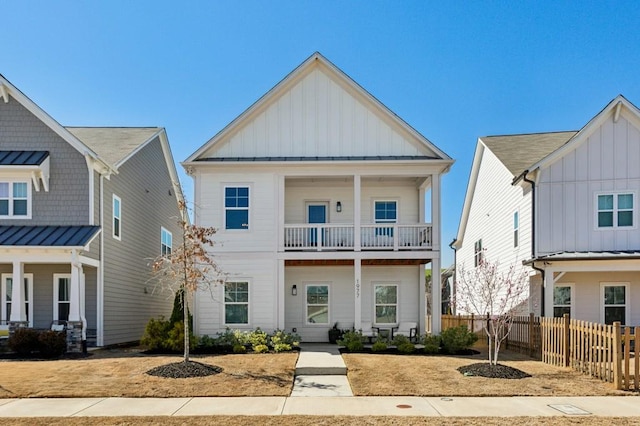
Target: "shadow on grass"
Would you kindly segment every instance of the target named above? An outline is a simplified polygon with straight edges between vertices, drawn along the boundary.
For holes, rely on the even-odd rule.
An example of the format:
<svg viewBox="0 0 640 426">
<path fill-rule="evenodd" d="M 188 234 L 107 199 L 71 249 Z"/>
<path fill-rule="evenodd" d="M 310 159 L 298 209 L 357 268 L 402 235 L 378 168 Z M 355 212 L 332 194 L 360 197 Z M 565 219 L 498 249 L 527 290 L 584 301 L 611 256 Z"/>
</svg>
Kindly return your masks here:
<svg viewBox="0 0 640 426">
<path fill-rule="evenodd" d="M 243 379 L 251 379 L 273 384 L 279 387 L 286 387 L 291 386 L 292 383 L 290 379 L 285 379 L 281 377 L 273 375 L 256 374 L 244 372 L 245 373 L 228 373 L 231 377 Z"/>
</svg>

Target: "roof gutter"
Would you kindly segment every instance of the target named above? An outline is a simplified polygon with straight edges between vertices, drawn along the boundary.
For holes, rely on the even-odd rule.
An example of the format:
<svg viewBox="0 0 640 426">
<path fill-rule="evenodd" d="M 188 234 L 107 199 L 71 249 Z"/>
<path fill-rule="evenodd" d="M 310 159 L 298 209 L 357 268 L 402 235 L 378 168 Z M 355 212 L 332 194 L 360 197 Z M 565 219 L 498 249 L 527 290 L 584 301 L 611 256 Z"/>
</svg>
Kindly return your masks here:
<svg viewBox="0 0 640 426">
<path fill-rule="evenodd" d="M 544 315 L 545 309 L 545 289 L 544 285 L 545 277 L 545 270 L 539 267 L 535 266 L 534 260 L 536 257 L 536 202 L 536 186 L 535 182 L 527 177 L 530 171 L 527 169 L 519 176 L 514 179 L 513 184 L 518 183 L 521 179 L 525 182 L 530 184 L 532 189 L 531 199 L 531 257 L 530 266 L 541 274 L 542 281 L 541 290 L 541 314 Z"/>
</svg>

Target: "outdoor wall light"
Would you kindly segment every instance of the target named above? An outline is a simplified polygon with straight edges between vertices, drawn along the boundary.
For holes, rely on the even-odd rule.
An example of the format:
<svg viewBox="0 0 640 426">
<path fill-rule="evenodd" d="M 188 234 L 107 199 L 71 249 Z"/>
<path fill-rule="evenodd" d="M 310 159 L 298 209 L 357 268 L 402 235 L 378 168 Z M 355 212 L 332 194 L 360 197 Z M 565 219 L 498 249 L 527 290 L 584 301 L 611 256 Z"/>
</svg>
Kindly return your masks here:
<svg viewBox="0 0 640 426">
<path fill-rule="evenodd" d="M 297 286 L 294 284 L 292 287 L 291 292 L 292 296 L 297 296 Z"/>
<path fill-rule="evenodd" d="M 339 200 L 336 204 L 336 210 L 338 213 L 342 211 L 342 205 L 340 201 Z"/>
</svg>

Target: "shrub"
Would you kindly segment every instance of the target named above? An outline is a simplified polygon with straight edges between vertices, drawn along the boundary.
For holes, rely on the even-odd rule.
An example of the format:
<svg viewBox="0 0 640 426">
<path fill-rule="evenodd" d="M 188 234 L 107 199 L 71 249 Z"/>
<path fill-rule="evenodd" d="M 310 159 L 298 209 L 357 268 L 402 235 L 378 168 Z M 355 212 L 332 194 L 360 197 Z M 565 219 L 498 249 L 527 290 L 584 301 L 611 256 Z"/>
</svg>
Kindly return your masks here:
<svg viewBox="0 0 640 426">
<path fill-rule="evenodd" d="M 140 343 L 145 346 L 150 350 L 155 351 L 167 351 L 180 352 L 184 347 L 184 327 L 182 321 L 176 322 L 172 325 L 171 322 L 166 320 L 162 316 L 157 319 L 152 318 L 148 322 L 143 336 Z M 197 338 L 190 332 L 190 348 L 193 349 L 197 343 Z"/>
<path fill-rule="evenodd" d="M 10 349 L 21 356 L 25 356 L 29 355 L 33 352 L 39 350 L 38 331 L 28 328 L 18 328 L 10 336 L 7 343 Z"/>
<path fill-rule="evenodd" d="M 241 344 L 235 344 L 233 347 L 233 352 L 237 354 L 242 354 L 247 352 L 246 346 L 245 346 Z"/>
<path fill-rule="evenodd" d="M 442 332 L 440 337 L 443 350 L 447 353 L 453 354 L 469 348 L 479 339 L 476 334 L 469 331 L 466 325 L 461 325 L 461 326 L 448 329 Z"/>
<path fill-rule="evenodd" d="M 267 333 L 263 331 L 259 328 L 256 329 L 248 334 L 248 341 L 251 345 L 253 352 L 264 352 L 268 351 L 268 345 L 267 347 L 268 337 Z M 263 345 L 266 349 L 266 351 L 262 350 Z M 260 347 L 260 351 L 256 348 Z"/>
<path fill-rule="evenodd" d="M 441 344 L 439 336 L 435 335 L 426 335 L 423 342 L 424 345 L 423 352 L 427 354 L 435 354 L 439 353 Z"/>
<path fill-rule="evenodd" d="M 386 341 L 381 340 L 377 340 L 372 346 L 372 348 L 371 348 L 373 352 L 380 352 L 385 351 L 388 347 Z"/>
<path fill-rule="evenodd" d="M 362 333 L 358 331 L 348 331 L 343 334 L 342 339 L 337 341 L 338 345 L 344 346 L 348 352 L 355 352 L 362 351 L 364 347 Z"/>
<path fill-rule="evenodd" d="M 265 344 L 259 344 L 252 347 L 253 351 L 257 353 L 265 353 L 269 351 L 269 347 Z"/>
<path fill-rule="evenodd" d="M 66 332 L 61 332 L 48 330 L 46 331 L 40 332 L 38 336 L 39 348 L 41 356 L 47 358 L 54 358 L 63 355 L 66 351 Z"/>
<path fill-rule="evenodd" d="M 415 345 L 411 342 L 409 338 L 403 335 L 398 335 L 393 340 L 393 345 L 395 345 L 399 352 L 404 353 L 413 353 L 415 350 Z"/>
<path fill-rule="evenodd" d="M 215 347 L 217 343 L 215 338 L 213 338 L 207 335 L 202 335 L 198 340 L 198 348 L 203 349 L 210 349 Z"/>
<path fill-rule="evenodd" d="M 275 352 L 291 351 L 293 347 L 299 346 L 299 336 L 292 334 L 286 333 L 285 331 L 276 329 L 269 339 L 269 343 Z"/>
</svg>

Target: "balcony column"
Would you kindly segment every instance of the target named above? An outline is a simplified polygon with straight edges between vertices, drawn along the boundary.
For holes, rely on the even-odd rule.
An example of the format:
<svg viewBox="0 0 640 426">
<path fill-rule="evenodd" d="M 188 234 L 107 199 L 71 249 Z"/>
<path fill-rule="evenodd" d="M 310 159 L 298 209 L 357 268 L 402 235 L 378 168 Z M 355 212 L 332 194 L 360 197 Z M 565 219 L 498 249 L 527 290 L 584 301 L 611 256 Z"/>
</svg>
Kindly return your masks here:
<svg viewBox="0 0 640 426">
<path fill-rule="evenodd" d="M 285 286 L 285 259 L 276 259 L 277 267 L 277 297 L 278 303 L 276 303 L 277 311 L 277 328 L 281 330 L 285 330 L 285 320 L 286 300 L 287 296 Z M 300 291 L 304 290 L 301 287 Z"/>
<path fill-rule="evenodd" d="M 353 220 L 354 226 L 354 251 L 361 251 L 361 237 L 362 233 L 361 228 L 361 175 L 354 175 L 353 180 L 354 184 L 353 199 L 354 206 L 353 210 L 354 214 Z"/>
<path fill-rule="evenodd" d="M 27 315 L 25 307 L 25 297 L 24 274 L 24 264 L 19 261 L 14 261 L 13 264 L 12 287 L 11 298 L 11 303 L 10 322 L 27 322 Z M 31 295 L 32 301 L 33 299 L 33 295 Z"/>
<path fill-rule="evenodd" d="M 277 234 L 277 252 L 284 252 L 285 234 L 285 177 L 282 175 L 276 175 L 277 193 L 277 222 L 276 226 Z"/>
<path fill-rule="evenodd" d="M 362 305 L 361 298 L 362 290 L 361 263 L 361 259 L 358 258 L 354 260 L 354 291 L 355 289 L 354 298 L 355 302 L 354 309 L 354 324 L 355 330 L 362 330 Z"/>
<path fill-rule="evenodd" d="M 431 207 L 432 237 L 432 246 L 434 250 L 440 251 L 440 242 L 441 222 L 440 218 L 441 208 L 440 174 L 433 174 L 431 177 Z"/>
</svg>

